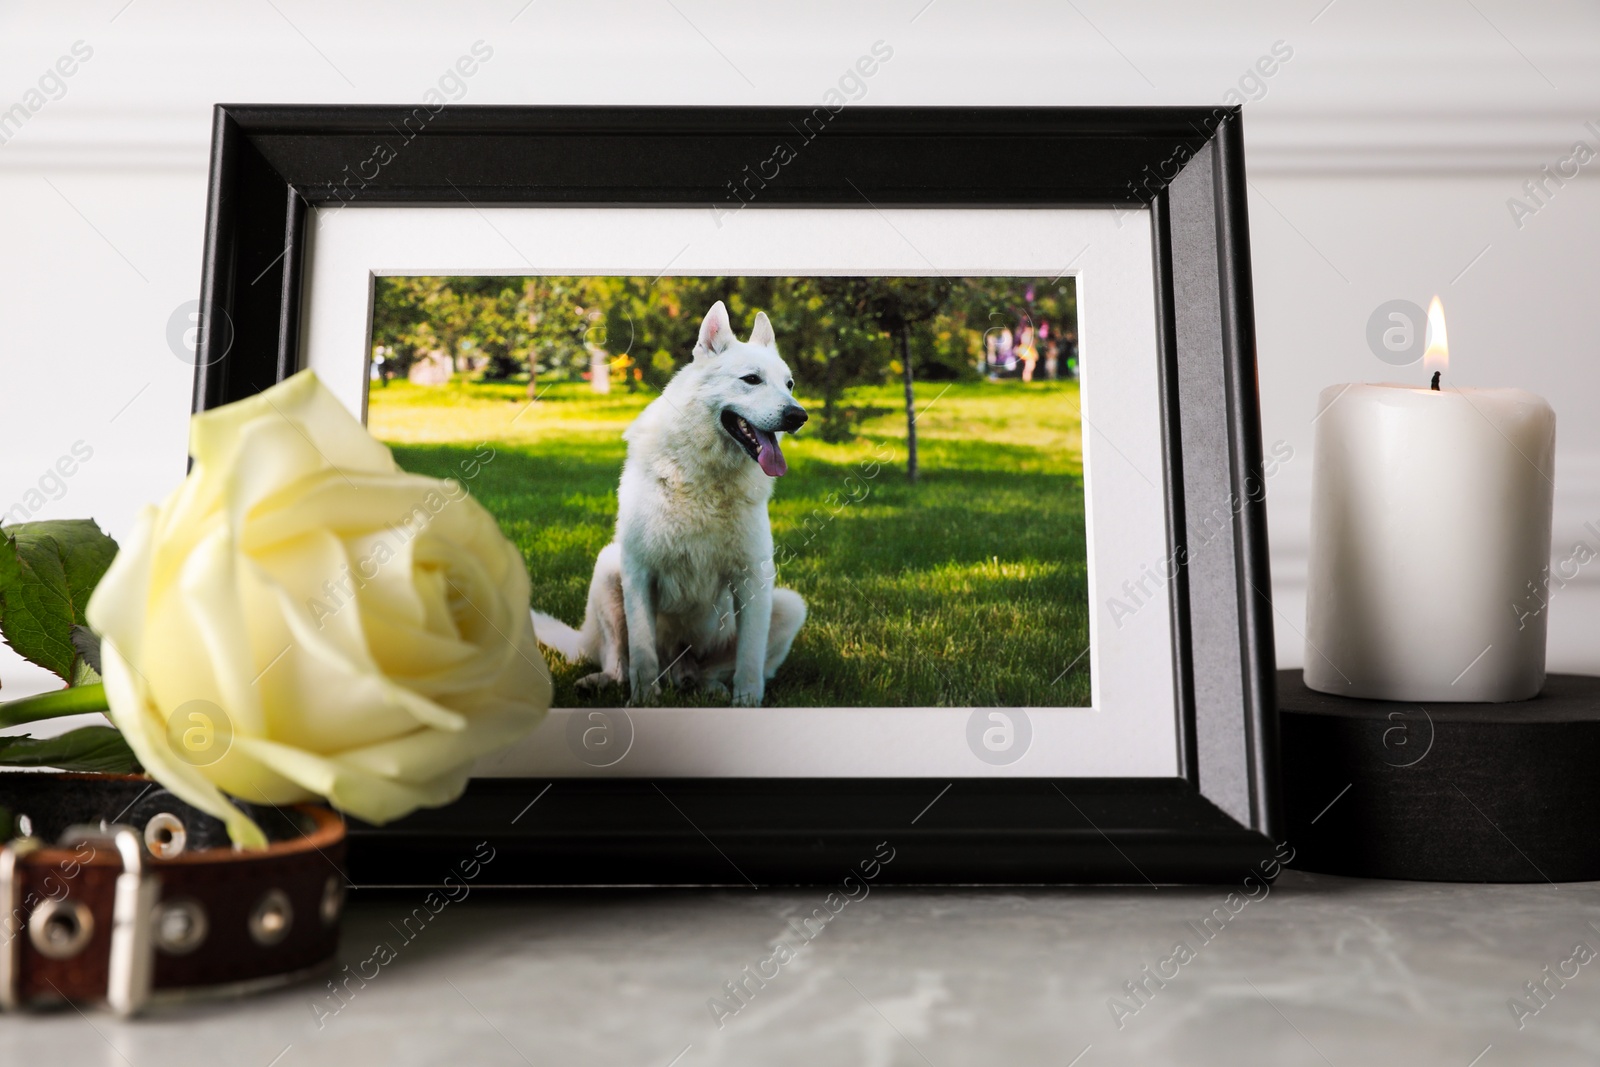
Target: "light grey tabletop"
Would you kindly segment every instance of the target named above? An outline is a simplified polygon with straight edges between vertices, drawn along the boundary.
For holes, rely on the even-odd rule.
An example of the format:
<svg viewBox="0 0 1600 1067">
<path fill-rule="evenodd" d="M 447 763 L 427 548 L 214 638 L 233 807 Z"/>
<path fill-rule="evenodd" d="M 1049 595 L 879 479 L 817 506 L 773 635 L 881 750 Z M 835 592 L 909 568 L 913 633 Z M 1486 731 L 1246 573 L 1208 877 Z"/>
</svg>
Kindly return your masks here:
<svg viewBox="0 0 1600 1067">
<path fill-rule="evenodd" d="M 876 890 L 830 913 L 822 889 L 505 893 L 480 888 L 430 914 L 422 890 L 352 900 L 342 945 L 340 1000 L 319 980 L 237 1002 L 172 1008 L 133 1022 L 66 1008 L 50 1014 L 0 1018 L 0 1065 L 226 1063 L 248 1067 L 387 1064 L 585 1064 L 696 1067 L 709 1064 L 1014 1065 L 1204 1064 L 1423 1065 L 1494 1067 L 1600 1063 L 1600 961 L 1586 962 L 1600 946 L 1600 883 L 1470 886 L 1353 880 L 1290 872 L 1265 897 L 1228 899 L 1229 887 L 987 890 Z"/>
</svg>

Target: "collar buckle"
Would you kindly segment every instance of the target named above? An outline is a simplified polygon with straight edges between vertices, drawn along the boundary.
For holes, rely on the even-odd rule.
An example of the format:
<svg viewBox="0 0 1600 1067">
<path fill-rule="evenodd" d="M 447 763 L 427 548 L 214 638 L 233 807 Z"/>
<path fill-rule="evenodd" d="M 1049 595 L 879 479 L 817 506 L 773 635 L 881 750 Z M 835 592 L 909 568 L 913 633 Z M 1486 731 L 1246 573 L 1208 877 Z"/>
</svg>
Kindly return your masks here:
<svg viewBox="0 0 1600 1067">
<path fill-rule="evenodd" d="M 159 878 L 145 870 L 143 841 L 137 831 L 126 825 L 101 826 L 70 826 L 57 841 L 62 848 L 86 843 L 115 846 L 124 868 L 115 882 L 106 1002 L 112 1011 L 123 1018 L 137 1014 L 149 1000 L 154 959 L 153 916 L 160 889 Z M 20 979 L 23 926 L 18 866 L 28 854 L 42 847 L 38 838 L 21 838 L 0 849 L 0 907 L 6 909 L 0 919 L 0 1007 L 11 1012 L 21 1007 Z"/>
</svg>

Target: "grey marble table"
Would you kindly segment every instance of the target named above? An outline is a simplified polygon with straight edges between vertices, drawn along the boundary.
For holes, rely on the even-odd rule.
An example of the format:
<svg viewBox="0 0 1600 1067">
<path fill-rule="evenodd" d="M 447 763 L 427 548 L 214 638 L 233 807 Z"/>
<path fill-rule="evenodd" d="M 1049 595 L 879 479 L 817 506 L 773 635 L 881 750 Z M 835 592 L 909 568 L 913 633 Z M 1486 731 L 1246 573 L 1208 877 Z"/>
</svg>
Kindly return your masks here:
<svg viewBox="0 0 1600 1067">
<path fill-rule="evenodd" d="M 1471 886 L 1365 881 L 1287 872 L 1265 897 L 1228 899 L 1228 887 L 1022 890 L 876 890 L 832 913 L 824 889 L 503 893 L 481 889 L 430 914 L 421 890 L 353 900 L 340 953 L 340 998 L 319 980 L 238 1002 L 171 1008 L 136 1022 L 65 1008 L 45 1015 L 0 1017 L 0 1065 L 225 1063 L 248 1067 L 387 1064 L 819 1065 L 919 1065 L 1300 1064 L 1360 1067 L 1387 1064 L 1493 1067 L 1600 1063 L 1600 960 L 1584 962 L 1600 944 L 1600 883 Z"/>
</svg>

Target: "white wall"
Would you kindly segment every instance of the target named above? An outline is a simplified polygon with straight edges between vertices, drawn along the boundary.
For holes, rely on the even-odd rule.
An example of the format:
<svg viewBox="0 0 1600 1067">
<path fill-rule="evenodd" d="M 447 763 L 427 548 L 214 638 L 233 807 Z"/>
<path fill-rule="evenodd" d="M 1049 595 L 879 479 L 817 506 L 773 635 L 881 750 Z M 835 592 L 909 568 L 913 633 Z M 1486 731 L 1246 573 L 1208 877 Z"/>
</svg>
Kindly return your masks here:
<svg viewBox="0 0 1600 1067">
<path fill-rule="evenodd" d="M 1296 455 L 1272 481 L 1269 496 L 1281 664 L 1300 664 L 1312 412 L 1323 384 L 1396 377 L 1366 349 L 1367 316 L 1384 300 L 1445 298 L 1458 385 L 1520 385 L 1548 396 L 1559 414 L 1557 543 L 1565 554 L 1586 520 L 1600 520 L 1600 363 L 1594 329 L 1600 186 L 1587 168 L 1518 229 L 1505 203 L 1531 175 L 1582 139 L 1600 149 L 1600 8 L 1573 0 L 1524 6 L 1505 0 L 1421 0 L 1397 6 L 1372 0 L 1207 4 L 987 3 L 953 0 L 766 5 L 684 0 L 620 3 L 506 0 L 447 4 L 249 0 L 226 4 L 104 1 L 0 5 L 0 111 L 13 105 L 79 40 L 94 53 L 0 150 L 0 510 L 8 508 L 80 439 L 95 452 L 38 517 L 94 516 L 116 535 L 182 477 L 192 370 L 168 347 L 169 316 L 198 293 L 211 104 L 225 102 L 414 102 L 478 39 L 495 50 L 462 97 L 468 103 L 812 104 L 878 39 L 895 49 L 861 104 L 1217 104 L 1279 40 L 1294 50 L 1245 112 L 1265 440 L 1289 442 Z M 1553 601 L 1551 669 L 1600 671 L 1600 580 L 1589 573 Z M 43 685 L 5 653 L 0 672 L 8 696 Z"/>
</svg>

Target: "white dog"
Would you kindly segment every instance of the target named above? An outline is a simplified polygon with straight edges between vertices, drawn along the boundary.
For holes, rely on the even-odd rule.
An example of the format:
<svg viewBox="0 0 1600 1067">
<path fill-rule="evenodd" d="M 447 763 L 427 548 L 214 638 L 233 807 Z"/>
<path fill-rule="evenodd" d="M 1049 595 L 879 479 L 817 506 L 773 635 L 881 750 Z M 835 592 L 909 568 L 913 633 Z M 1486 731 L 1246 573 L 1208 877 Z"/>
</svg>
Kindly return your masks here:
<svg viewBox="0 0 1600 1067">
<path fill-rule="evenodd" d="M 773 545 L 768 514 L 774 479 L 787 472 L 778 437 L 805 424 L 808 415 L 794 400 L 792 375 L 777 351 L 770 319 L 758 312 L 748 342 L 734 337 L 724 303 L 717 301 L 702 321 L 692 363 L 681 369 L 623 435 L 629 446 L 618 490 L 619 509 L 615 538 L 598 555 L 581 630 L 534 612 L 537 639 L 572 661 L 596 663 L 601 669 L 578 682 L 589 688 L 628 681 L 632 704 L 651 703 L 667 674 L 675 686 L 697 685 L 725 695 L 730 680 L 735 704 L 760 705 L 765 685 L 785 659 L 807 613 L 803 599 L 792 590 L 774 587 Z"/>
</svg>

